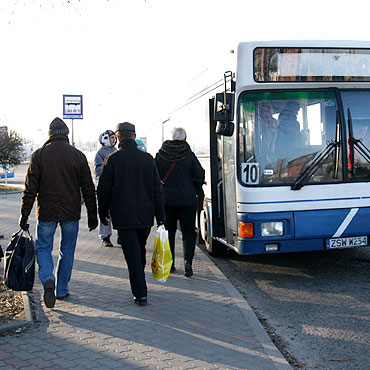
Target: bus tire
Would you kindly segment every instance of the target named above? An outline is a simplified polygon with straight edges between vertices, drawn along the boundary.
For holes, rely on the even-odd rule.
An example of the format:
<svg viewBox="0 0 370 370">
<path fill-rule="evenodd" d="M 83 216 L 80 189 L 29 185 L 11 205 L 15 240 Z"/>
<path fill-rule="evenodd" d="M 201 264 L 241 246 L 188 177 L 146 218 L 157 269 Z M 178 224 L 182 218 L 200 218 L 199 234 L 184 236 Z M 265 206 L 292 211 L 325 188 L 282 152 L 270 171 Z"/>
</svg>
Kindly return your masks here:
<svg viewBox="0 0 370 370">
<path fill-rule="evenodd" d="M 224 255 L 226 251 L 227 247 L 220 242 L 212 238 L 210 230 L 211 230 L 210 225 L 210 220 L 208 212 L 208 208 L 205 200 L 204 203 L 203 209 L 200 213 L 200 236 L 204 241 L 205 246 L 207 251 L 210 255 L 215 257 Z"/>
</svg>

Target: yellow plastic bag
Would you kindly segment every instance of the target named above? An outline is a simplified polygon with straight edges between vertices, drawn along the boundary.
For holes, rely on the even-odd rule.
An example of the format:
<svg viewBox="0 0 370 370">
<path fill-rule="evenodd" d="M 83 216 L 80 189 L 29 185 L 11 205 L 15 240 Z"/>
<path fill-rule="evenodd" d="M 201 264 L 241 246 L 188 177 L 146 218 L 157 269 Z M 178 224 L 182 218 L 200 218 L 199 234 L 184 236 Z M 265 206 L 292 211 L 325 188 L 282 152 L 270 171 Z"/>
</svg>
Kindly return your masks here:
<svg viewBox="0 0 370 370">
<path fill-rule="evenodd" d="M 162 282 L 166 281 L 169 275 L 172 264 L 172 256 L 169 244 L 168 232 L 163 225 L 158 227 L 153 250 L 152 263 L 152 273 L 155 280 Z"/>
</svg>

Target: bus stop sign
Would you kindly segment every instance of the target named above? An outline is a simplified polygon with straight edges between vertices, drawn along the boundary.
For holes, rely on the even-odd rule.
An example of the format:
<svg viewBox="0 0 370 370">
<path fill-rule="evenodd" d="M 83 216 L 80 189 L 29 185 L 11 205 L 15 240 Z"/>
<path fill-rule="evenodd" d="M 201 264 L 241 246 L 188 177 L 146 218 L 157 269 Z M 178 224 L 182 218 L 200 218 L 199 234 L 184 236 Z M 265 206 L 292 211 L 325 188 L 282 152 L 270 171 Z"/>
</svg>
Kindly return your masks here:
<svg viewBox="0 0 370 370">
<path fill-rule="evenodd" d="M 83 119 L 83 112 L 82 95 L 63 95 L 63 119 Z"/>
</svg>

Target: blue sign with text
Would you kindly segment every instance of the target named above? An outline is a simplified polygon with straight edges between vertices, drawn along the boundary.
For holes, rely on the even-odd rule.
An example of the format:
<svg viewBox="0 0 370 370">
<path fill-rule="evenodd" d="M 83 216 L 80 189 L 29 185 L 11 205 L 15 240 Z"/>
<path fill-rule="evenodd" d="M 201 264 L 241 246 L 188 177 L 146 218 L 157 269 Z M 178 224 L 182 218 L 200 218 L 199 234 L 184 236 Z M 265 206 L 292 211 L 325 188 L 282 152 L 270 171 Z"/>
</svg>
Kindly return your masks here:
<svg viewBox="0 0 370 370">
<path fill-rule="evenodd" d="M 63 118 L 66 119 L 83 119 L 83 112 L 82 95 L 63 95 Z"/>
</svg>

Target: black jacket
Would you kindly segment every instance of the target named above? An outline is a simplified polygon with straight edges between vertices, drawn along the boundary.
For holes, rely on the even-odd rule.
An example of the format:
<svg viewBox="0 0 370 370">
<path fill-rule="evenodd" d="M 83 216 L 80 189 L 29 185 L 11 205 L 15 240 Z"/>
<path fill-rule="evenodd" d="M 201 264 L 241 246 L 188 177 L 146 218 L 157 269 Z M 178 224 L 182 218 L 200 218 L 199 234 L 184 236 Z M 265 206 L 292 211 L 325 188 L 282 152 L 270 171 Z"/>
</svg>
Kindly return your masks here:
<svg viewBox="0 0 370 370">
<path fill-rule="evenodd" d="M 168 140 L 163 143 L 161 148 L 157 154 L 155 159 L 157 166 L 160 178 L 163 179 L 172 162 L 176 163 L 164 184 L 164 203 L 168 205 L 185 206 L 196 205 L 196 196 L 200 191 L 204 182 L 205 172 L 196 156 L 191 150 L 189 145 L 186 141 L 172 140 Z"/>
<path fill-rule="evenodd" d="M 28 217 L 33 207 L 35 197 L 37 199 L 36 219 L 43 221 L 75 221 L 80 219 L 81 215 L 81 192 L 87 209 L 88 219 L 97 219 L 97 212 L 95 190 L 86 156 L 80 151 L 70 145 L 67 135 L 52 135 L 44 145 L 32 154 L 27 173 L 25 183 L 21 206 L 21 214 Z"/>
<path fill-rule="evenodd" d="M 155 215 L 157 221 L 165 221 L 165 215 L 163 201 L 163 190 L 160 181 L 155 163 L 151 155 L 138 149 L 135 141 L 131 139 L 123 140 L 119 145 L 119 150 L 107 157 L 97 189 L 98 204 L 100 217 L 106 217 L 109 209 L 114 229 L 133 229 L 150 228 L 153 224 Z"/>
</svg>

